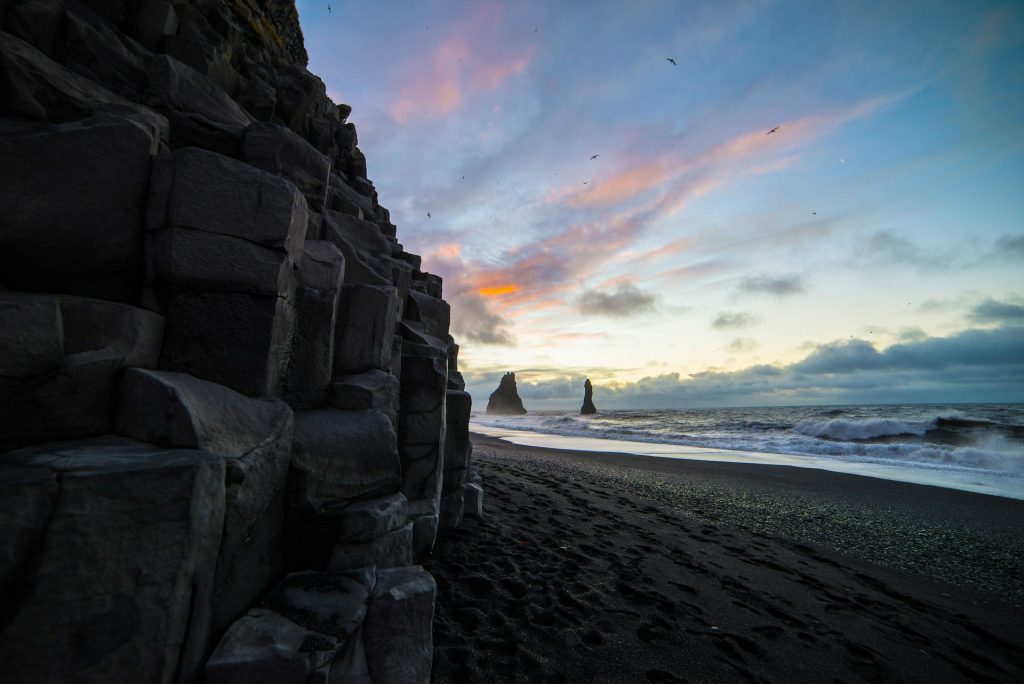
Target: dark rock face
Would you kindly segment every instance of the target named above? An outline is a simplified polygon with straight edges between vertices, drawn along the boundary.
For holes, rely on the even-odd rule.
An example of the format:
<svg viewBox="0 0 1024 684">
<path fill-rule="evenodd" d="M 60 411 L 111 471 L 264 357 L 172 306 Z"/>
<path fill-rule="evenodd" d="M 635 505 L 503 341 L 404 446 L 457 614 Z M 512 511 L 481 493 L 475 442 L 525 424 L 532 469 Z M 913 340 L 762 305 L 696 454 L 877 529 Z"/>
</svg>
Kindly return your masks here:
<svg viewBox="0 0 1024 684">
<path fill-rule="evenodd" d="M 288 0 L 18 0 L 0 4 L 0 481 L 0 672 L 4 682 L 66 681 L 336 683 L 428 682 L 434 579 L 412 563 L 430 553 L 438 533 L 482 512 L 483 491 L 473 474 L 468 429 L 471 399 L 464 389 L 440 278 L 423 271 L 420 257 L 405 251 L 370 179 L 348 106 L 332 103 L 320 78 L 309 72 L 295 5 Z"/>
<path fill-rule="evenodd" d="M 593 414 L 597 412 L 597 410 L 593 402 L 593 387 L 590 380 L 586 378 L 584 385 L 584 398 L 580 413 L 584 415 Z"/>
<path fill-rule="evenodd" d="M 514 372 L 508 372 L 502 377 L 497 389 L 490 395 L 487 408 L 487 414 L 508 415 L 522 415 L 527 413 L 517 391 Z"/>
</svg>

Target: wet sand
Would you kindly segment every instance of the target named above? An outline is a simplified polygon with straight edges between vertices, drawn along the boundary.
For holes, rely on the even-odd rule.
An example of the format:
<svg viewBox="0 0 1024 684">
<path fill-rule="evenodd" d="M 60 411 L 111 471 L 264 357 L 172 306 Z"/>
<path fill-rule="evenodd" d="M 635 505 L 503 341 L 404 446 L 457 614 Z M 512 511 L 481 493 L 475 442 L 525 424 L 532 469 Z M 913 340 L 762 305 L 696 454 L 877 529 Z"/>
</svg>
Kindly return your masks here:
<svg viewBox="0 0 1024 684">
<path fill-rule="evenodd" d="M 439 542 L 428 565 L 441 587 L 435 615 L 434 682 L 691 682 L 1024 681 L 1024 501 L 798 468 L 687 461 L 521 447 L 474 434 L 474 459 L 485 480 L 485 519 L 471 520 Z"/>
</svg>

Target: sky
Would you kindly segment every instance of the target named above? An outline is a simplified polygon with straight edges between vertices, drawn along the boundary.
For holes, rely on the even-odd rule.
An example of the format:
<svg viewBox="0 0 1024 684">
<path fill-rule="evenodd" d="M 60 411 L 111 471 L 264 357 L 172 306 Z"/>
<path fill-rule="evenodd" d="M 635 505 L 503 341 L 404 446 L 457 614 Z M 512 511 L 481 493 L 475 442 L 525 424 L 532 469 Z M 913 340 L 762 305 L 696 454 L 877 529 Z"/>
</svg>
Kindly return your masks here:
<svg viewBox="0 0 1024 684">
<path fill-rule="evenodd" d="M 423 256 L 423 269 L 443 276 L 462 371 L 479 410 L 505 371 L 514 371 L 527 409 L 572 409 L 581 404 L 584 377 L 593 380 L 598 409 L 863 403 L 1024 401 L 1024 2 L 948 2 L 594 1 L 362 2 L 297 2 L 312 71 L 323 79 L 333 100 L 350 104 L 371 179 L 407 250 Z"/>
</svg>

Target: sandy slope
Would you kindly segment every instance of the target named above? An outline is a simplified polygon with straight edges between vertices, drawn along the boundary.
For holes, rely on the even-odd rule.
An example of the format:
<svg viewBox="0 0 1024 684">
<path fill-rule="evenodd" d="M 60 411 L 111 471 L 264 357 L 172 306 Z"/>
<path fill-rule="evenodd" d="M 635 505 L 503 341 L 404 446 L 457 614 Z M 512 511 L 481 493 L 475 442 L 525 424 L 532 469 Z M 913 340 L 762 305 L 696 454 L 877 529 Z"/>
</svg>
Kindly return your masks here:
<svg viewBox="0 0 1024 684">
<path fill-rule="evenodd" d="M 1024 502 L 875 480 L 805 471 L 801 488 L 774 470 L 775 484 L 741 466 L 710 471 L 705 466 L 646 458 L 644 469 L 628 468 L 614 459 L 509 446 L 476 436 L 474 457 L 484 475 L 487 492 L 485 521 L 472 521 L 440 542 L 428 567 L 441 587 L 435 618 L 435 682 L 690 682 L 1024 681 L 1024 614 L 1015 595 L 1023 561 L 1003 558 L 1000 550 L 1024 534 Z M 823 524 L 788 535 L 758 531 L 758 512 L 792 506 L 790 499 L 822 480 L 815 497 L 827 497 L 833 505 L 820 507 L 822 516 L 872 520 L 890 496 L 902 506 L 887 536 L 899 540 L 921 530 L 922 517 L 943 528 L 942 516 L 964 505 L 977 514 L 973 525 L 957 526 L 958 540 L 985 547 L 975 536 L 995 537 L 994 560 L 978 559 L 975 567 L 960 568 L 960 576 L 989 573 L 974 583 L 991 588 L 1004 584 L 1003 596 L 939 582 L 837 552 L 836 525 Z M 823 544 L 805 542 L 815 529 L 825 530 Z M 927 538 L 917 554 L 926 559 Z"/>
</svg>

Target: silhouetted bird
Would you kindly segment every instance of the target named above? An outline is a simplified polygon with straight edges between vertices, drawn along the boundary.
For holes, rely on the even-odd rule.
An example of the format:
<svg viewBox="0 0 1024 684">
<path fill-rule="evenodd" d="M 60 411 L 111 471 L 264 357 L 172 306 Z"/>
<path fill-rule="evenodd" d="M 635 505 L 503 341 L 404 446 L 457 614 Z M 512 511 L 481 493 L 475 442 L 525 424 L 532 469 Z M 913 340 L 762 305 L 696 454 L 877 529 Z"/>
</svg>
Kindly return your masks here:
<svg viewBox="0 0 1024 684">
<path fill-rule="evenodd" d="M 593 160 L 599 157 L 599 154 L 595 154 L 590 157 L 590 160 Z"/>
<path fill-rule="evenodd" d="M 817 215 L 817 214 L 816 212 L 812 212 L 812 215 Z"/>
<path fill-rule="evenodd" d="M 672 58 L 671 57 L 667 57 L 666 60 L 672 63 L 672 65 L 677 66 L 677 65 L 676 61 Z"/>
<path fill-rule="evenodd" d="M 429 212 L 427 212 L 427 217 L 430 218 L 431 218 L 431 213 Z"/>
<path fill-rule="evenodd" d="M 779 126 L 777 126 L 767 132 L 766 135 L 771 134 L 775 132 L 779 129 Z"/>
<path fill-rule="evenodd" d="M 332 11 L 330 4 L 328 4 L 327 7 L 329 13 L 333 12 Z"/>
<path fill-rule="evenodd" d="M 583 181 L 582 184 L 587 185 L 588 183 L 588 181 Z"/>
</svg>

